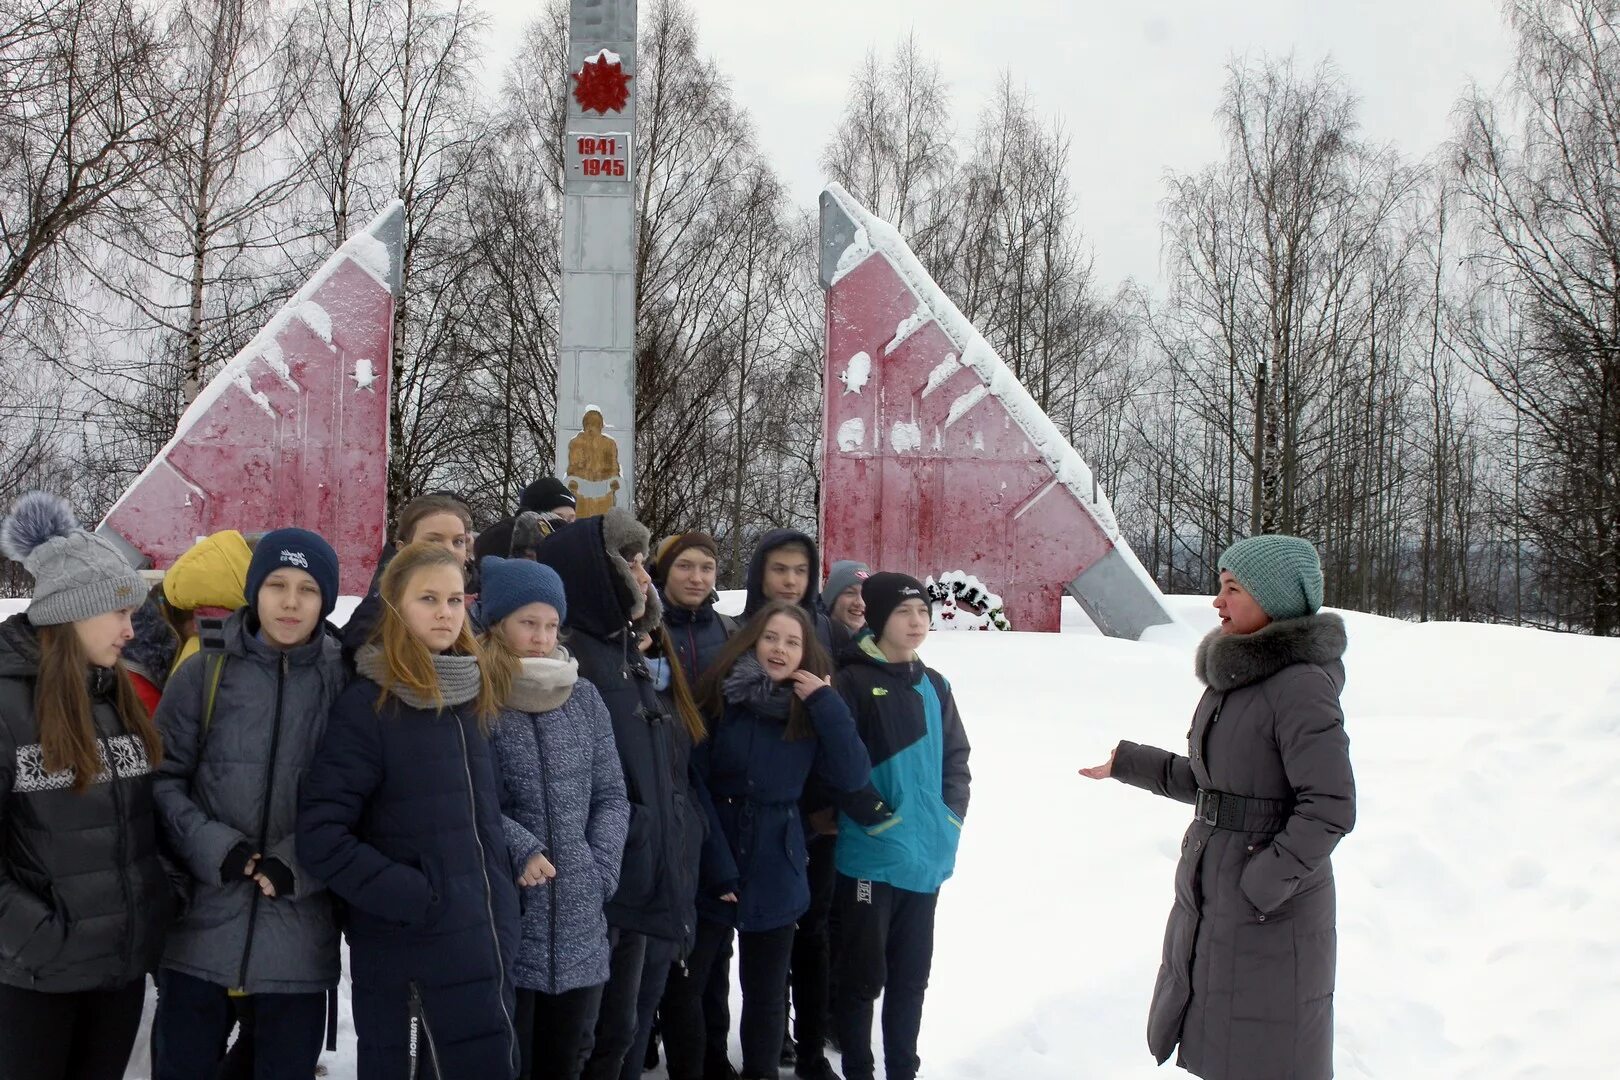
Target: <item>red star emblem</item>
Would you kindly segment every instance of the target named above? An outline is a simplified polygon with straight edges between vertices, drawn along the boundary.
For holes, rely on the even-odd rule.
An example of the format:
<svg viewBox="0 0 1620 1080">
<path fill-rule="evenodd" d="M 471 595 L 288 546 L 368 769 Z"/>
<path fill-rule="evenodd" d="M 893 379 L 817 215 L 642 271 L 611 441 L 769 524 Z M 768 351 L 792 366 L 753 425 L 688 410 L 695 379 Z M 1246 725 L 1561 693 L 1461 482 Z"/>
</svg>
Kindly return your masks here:
<svg viewBox="0 0 1620 1080">
<path fill-rule="evenodd" d="M 620 58 L 607 50 L 603 50 L 584 63 L 580 71 L 569 76 L 574 83 L 573 96 L 583 110 L 587 112 L 594 111 L 600 114 L 622 111 L 629 101 L 629 82 L 633 77 L 623 73 Z"/>
</svg>

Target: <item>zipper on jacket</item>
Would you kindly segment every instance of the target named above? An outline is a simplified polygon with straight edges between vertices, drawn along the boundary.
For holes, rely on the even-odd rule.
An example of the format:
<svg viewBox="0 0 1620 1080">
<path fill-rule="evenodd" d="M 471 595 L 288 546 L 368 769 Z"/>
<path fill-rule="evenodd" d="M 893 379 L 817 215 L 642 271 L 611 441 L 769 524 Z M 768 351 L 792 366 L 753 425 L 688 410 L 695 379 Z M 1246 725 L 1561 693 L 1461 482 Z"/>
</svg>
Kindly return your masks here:
<svg viewBox="0 0 1620 1080">
<path fill-rule="evenodd" d="M 106 760 L 110 777 L 109 784 L 113 801 L 118 839 L 119 861 L 119 880 L 124 906 L 129 922 L 120 950 L 121 970 L 127 973 L 132 963 L 135 935 L 135 898 L 129 875 L 133 860 L 128 855 L 127 809 L 121 791 L 122 776 L 118 769 L 116 754 L 109 747 L 105 739 L 99 739 Z"/>
<path fill-rule="evenodd" d="M 454 710 L 449 710 L 456 728 L 461 748 L 475 842 L 479 851 L 479 863 L 485 887 L 486 910 L 500 978 L 499 990 L 503 1017 L 506 1024 L 510 1053 L 515 1065 L 519 1060 L 514 1020 L 505 1002 L 506 973 L 493 911 L 492 885 L 488 874 L 487 857 L 482 839 L 478 835 L 478 819 L 476 799 L 470 765 L 470 757 L 462 717 Z"/>
<path fill-rule="evenodd" d="M 288 657 L 284 652 L 279 656 L 273 726 L 256 850 L 262 864 L 267 843 L 276 772 L 276 763 L 283 717 L 284 687 L 288 669 Z M 237 985 L 237 989 L 245 991 L 248 971 L 262 892 L 257 881 L 250 881 L 253 891 L 251 899 L 245 940 Z"/>
<path fill-rule="evenodd" d="M 679 862 L 677 857 L 682 837 L 677 832 L 673 815 L 677 778 L 672 743 L 677 736 L 674 726 L 661 710 L 648 710 L 642 705 L 653 745 L 655 762 L 654 777 L 665 781 L 664 791 L 658 792 L 660 810 L 665 812 L 666 820 L 664 841 L 660 846 L 663 873 L 666 877 L 673 874 Z M 682 922 L 676 957 L 683 965 L 690 953 L 691 928 Z M 679 911 L 671 911 L 671 917 L 679 918 Z"/>
<path fill-rule="evenodd" d="M 421 1044 L 425 1041 L 428 1055 L 431 1059 L 434 1077 L 443 1079 L 436 1047 L 417 983 L 412 979 L 408 984 L 409 999 L 408 1006 L 409 1023 L 408 1040 L 409 1079 L 416 1080 L 421 1074 Z"/>
<path fill-rule="evenodd" d="M 547 768 L 544 738 L 537 714 L 532 720 L 536 741 L 537 756 L 540 770 L 542 809 L 546 817 L 546 839 L 547 851 L 551 856 L 556 856 L 552 812 L 549 802 L 549 773 Z M 547 888 L 549 904 L 550 945 L 549 954 L 552 993 L 555 993 L 558 985 L 557 966 L 558 926 L 557 898 L 555 876 Z"/>
</svg>

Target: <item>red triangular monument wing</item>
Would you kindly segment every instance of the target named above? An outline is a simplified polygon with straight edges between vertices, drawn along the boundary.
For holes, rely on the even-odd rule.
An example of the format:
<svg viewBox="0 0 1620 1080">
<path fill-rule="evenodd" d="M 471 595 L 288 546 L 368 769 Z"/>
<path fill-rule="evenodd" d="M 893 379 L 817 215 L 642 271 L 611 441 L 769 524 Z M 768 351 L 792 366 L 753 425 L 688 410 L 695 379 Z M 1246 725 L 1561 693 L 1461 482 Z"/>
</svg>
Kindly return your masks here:
<svg viewBox="0 0 1620 1080">
<path fill-rule="evenodd" d="M 403 237 L 403 204 L 396 202 L 336 251 L 245 348 L 220 370 L 184 413 L 173 437 L 116 503 L 98 530 L 127 546 L 133 562 L 165 568 L 200 537 L 226 528 L 249 533 L 289 526 L 309 528 L 330 539 L 340 559 L 343 593 L 364 594 L 380 554 L 386 522 L 390 355 Z"/>
<path fill-rule="evenodd" d="M 877 568 L 934 576 L 957 570 L 973 575 L 1001 596 L 1013 629 L 1057 631 L 1062 593 L 1073 594 L 1105 634 L 1136 638 L 1149 626 L 1172 621 L 1159 591 L 1121 536 L 1110 504 L 1089 468 L 980 334 L 947 298 L 894 229 L 871 215 L 835 183 L 821 195 L 821 280 L 826 296 L 822 531 L 826 560 L 859 559 Z"/>
</svg>

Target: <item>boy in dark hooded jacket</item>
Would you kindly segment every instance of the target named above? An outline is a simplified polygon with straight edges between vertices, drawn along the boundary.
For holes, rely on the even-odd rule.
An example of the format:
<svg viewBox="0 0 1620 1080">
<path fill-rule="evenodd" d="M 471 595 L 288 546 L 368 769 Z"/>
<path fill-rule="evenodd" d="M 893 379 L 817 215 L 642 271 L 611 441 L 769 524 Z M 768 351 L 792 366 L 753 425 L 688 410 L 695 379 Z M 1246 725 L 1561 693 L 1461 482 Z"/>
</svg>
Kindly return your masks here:
<svg viewBox="0 0 1620 1080">
<path fill-rule="evenodd" d="M 831 625 L 819 605 L 820 559 L 815 542 L 805 533 L 791 529 L 774 529 L 761 537 L 751 558 L 746 581 L 746 602 L 743 614 L 744 623 L 770 600 L 784 600 L 804 607 L 816 629 L 817 636 L 824 648 L 832 649 Z"/>
<path fill-rule="evenodd" d="M 587 1080 L 615 1080 L 642 1031 L 651 1029 L 650 1013 L 641 1024 L 642 972 L 651 942 L 673 943 L 682 959 L 695 933 L 698 862 L 712 807 L 689 758 L 697 734 L 671 714 L 660 699 L 637 641 L 658 624 L 661 609 L 644 567 L 651 535 L 628 511 L 617 508 L 602 516 L 588 518 L 546 537 L 538 549 L 538 561 L 558 571 L 567 597 L 567 643 L 579 665 L 579 676 L 596 686 L 609 712 L 626 785 L 631 815 L 618 885 L 606 908 L 613 947 L 609 978 L 600 1007 L 595 1047 L 583 1073 Z"/>
</svg>

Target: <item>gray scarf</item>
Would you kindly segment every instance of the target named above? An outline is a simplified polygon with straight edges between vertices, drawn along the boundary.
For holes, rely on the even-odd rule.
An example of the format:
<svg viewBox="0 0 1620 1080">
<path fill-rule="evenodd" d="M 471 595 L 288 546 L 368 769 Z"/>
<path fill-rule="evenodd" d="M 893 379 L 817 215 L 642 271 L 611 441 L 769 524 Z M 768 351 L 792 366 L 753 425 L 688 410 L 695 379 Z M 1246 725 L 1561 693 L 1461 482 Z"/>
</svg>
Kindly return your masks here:
<svg viewBox="0 0 1620 1080">
<path fill-rule="evenodd" d="M 413 708 L 422 709 L 436 709 L 464 704 L 475 699 L 481 688 L 479 661 L 476 656 L 443 653 L 432 656 L 436 673 L 441 700 L 426 699 L 402 687 L 391 685 L 381 647 L 373 644 L 362 647 L 355 655 L 356 670 L 362 675 L 375 681 L 389 693 Z"/>
<path fill-rule="evenodd" d="M 553 711 L 567 702 L 578 679 L 578 662 L 562 647 L 558 646 L 550 657 L 520 659 L 520 668 L 514 678 L 506 707 L 522 713 L 535 714 Z"/>
<path fill-rule="evenodd" d="M 743 706 L 764 717 L 785 721 L 789 713 L 793 697 L 793 691 L 791 682 L 774 683 L 752 651 L 740 654 L 722 683 L 724 697 L 730 703 Z"/>
</svg>

